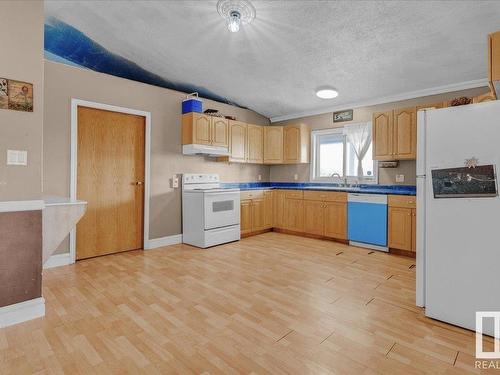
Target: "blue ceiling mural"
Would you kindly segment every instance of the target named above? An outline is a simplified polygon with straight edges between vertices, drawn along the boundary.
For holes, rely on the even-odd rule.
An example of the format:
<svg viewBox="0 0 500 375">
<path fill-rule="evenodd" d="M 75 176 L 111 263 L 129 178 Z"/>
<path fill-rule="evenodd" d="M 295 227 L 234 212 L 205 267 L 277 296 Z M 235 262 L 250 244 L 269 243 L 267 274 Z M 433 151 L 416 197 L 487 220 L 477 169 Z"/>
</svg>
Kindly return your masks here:
<svg viewBox="0 0 500 375">
<path fill-rule="evenodd" d="M 53 17 L 47 17 L 45 21 L 44 30 L 44 41 L 45 57 L 49 60 L 75 66 L 83 67 L 95 71 L 144 83 L 175 90 L 187 93 L 198 92 L 201 97 L 233 105 L 237 104 L 215 94 L 204 88 L 189 84 L 179 83 L 168 80 L 144 69 L 135 63 L 129 60 L 111 52 L 85 35 L 85 34 L 68 24 Z"/>
</svg>

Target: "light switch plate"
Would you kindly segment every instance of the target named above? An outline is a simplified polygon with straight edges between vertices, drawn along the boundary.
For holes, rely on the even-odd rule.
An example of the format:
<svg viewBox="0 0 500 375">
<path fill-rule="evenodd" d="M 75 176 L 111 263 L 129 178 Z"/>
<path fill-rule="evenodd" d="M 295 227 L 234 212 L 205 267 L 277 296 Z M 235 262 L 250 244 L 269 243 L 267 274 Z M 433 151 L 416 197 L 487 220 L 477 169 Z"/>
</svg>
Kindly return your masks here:
<svg viewBox="0 0 500 375">
<path fill-rule="evenodd" d="M 294 174 L 294 180 L 297 181 L 298 179 L 298 174 Z"/>
<path fill-rule="evenodd" d="M 262 180 L 262 176 L 260 173 L 258 176 L 258 181 L 261 181 Z"/>
<path fill-rule="evenodd" d="M 26 166 L 27 166 L 27 151 L 25 150 L 7 150 L 7 165 Z"/>
<path fill-rule="evenodd" d="M 401 174 L 397 174 L 396 177 L 396 182 L 400 183 L 405 181 L 405 175 Z"/>
</svg>

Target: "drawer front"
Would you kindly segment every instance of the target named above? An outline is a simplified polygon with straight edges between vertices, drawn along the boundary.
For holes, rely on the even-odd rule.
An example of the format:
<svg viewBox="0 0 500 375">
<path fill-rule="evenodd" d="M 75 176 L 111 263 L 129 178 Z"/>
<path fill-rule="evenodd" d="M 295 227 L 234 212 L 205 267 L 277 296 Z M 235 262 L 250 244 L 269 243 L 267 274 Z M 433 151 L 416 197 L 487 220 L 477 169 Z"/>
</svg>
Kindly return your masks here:
<svg viewBox="0 0 500 375">
<path fill-rule="evenodd" d="M 240 199 L 243 200 L 256 199 L 265 197 L 264 196 L 264 190 L 248 190 L 246 191 L 241 191 L 240 194 Z"/>
<path fill-rule="evenodd" d="M 416 196 L 394 195 L 389 195 L 388 198 L 388 203 L 389 207 L 414 208 L 416 208 Z"/>
<path fill-rule="evenodd" d="M 303 199 L 303 191 L 301 190 L 287 190 L 285 193 L 285 198 L 302 199 Z"/>
<path fill-rule="evenodd" d="M 324 191 L 304 191 L 304 199 L 309 200 L 323 201 L 336 202 L 347 202 L 347 193 L 342 192 Z"/>
</svg>

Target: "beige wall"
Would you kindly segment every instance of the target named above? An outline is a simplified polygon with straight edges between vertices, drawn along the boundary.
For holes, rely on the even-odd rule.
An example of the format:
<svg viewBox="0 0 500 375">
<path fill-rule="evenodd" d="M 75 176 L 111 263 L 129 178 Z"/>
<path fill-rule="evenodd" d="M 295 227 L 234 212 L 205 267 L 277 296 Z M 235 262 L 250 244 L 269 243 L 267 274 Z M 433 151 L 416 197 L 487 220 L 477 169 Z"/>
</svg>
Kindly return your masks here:
<svg viewBox="0 0 500 375">
<path fill-rule="evenodd" d="M 418 98 L 373 106 L 356 108 L 353 112 L 353 121 L 337 124 L 333 124 L 333 113 L 328 113 L 275 123 L 272 125 L 281 125 L 300 122 L 308 124 L 312 130 L 332 128 L 347 125 L 351 123 L 371 121 L 372 113 L 376 112 L 385 111 L 396 108 L 402 108 L 444 101 L 463 96 L 474 96 L 485 93 L 489 90 L 486 87 Z M 398 168 L 379 168 L 379 184 L 396 184 L 395 177 L 396 174 L 405 174 L 405 185 L 414 185 L 416 182 L 416 165 L 415 161 L 400 161 Z M 310 177 L 310 170 L 309 165 L 283 165 L 281 166 L 272 166 L 270 176 L 271 181 L 280 182 L 293 182 L 295 173 L 298 175 L 298 181 L 309 181 Z"/>
<path fill-rule="evenodd" d="M 42 172 L 43 93 L 43 37 L 44 9 L 42 1 L 0 1 L 0 14 L 3 18 L 0 22 L 0 77 L 13 79 L 33 83 L 34 87 L 34 112 L 28 112 L 0 109 L 0 200 L 27 200 L 40 198 L 42 186 L 41 178 Z M 28 151 L 28 166 L 6 166 L 6 154 L 8 149 Z"/>
<path fill-rule="evenodd" d="M 151 167 L 150 238 L 158 238 L 181 233 L 181 191 L 170 187 L 170 180 L 174 174 L 199 172 L 208 173 L 219 173 L 224 182 L 257 181 L 259 173 L 264 181 L 269 181 L 269 166 L 218 163 L 209 158 L 198 156 L 183 156 L 181 152 L 181 102 L 186 94 L 53 62 L 45 61 L 45 93 L 46 97 L 44 123 L 44 195 L 54 195 L 69 196 L 70 160 L 70 103 L 73 98 L 130 108 L 151 112 L 152 124 Z M 214 108 L 245 122 L 265 125 L 269 123 L 268 119 L 252 111 L 207 100 L 204 100 L 204 108 Z"/>
</svg>

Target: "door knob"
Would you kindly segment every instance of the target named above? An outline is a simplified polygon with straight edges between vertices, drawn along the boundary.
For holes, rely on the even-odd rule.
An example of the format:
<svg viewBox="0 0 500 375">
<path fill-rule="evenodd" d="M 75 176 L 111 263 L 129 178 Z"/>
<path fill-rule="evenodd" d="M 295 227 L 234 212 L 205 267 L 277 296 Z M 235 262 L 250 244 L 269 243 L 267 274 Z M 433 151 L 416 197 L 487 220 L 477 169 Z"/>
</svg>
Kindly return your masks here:
<svg viewBox="0 0 500 375">
<path fill-rule="evenodd" d="M 134 185 L 139 186 L 143 185 L 143 182 L 141 181 L 135 181 L 137 182 L 133 183 Z"/>
</svg>

